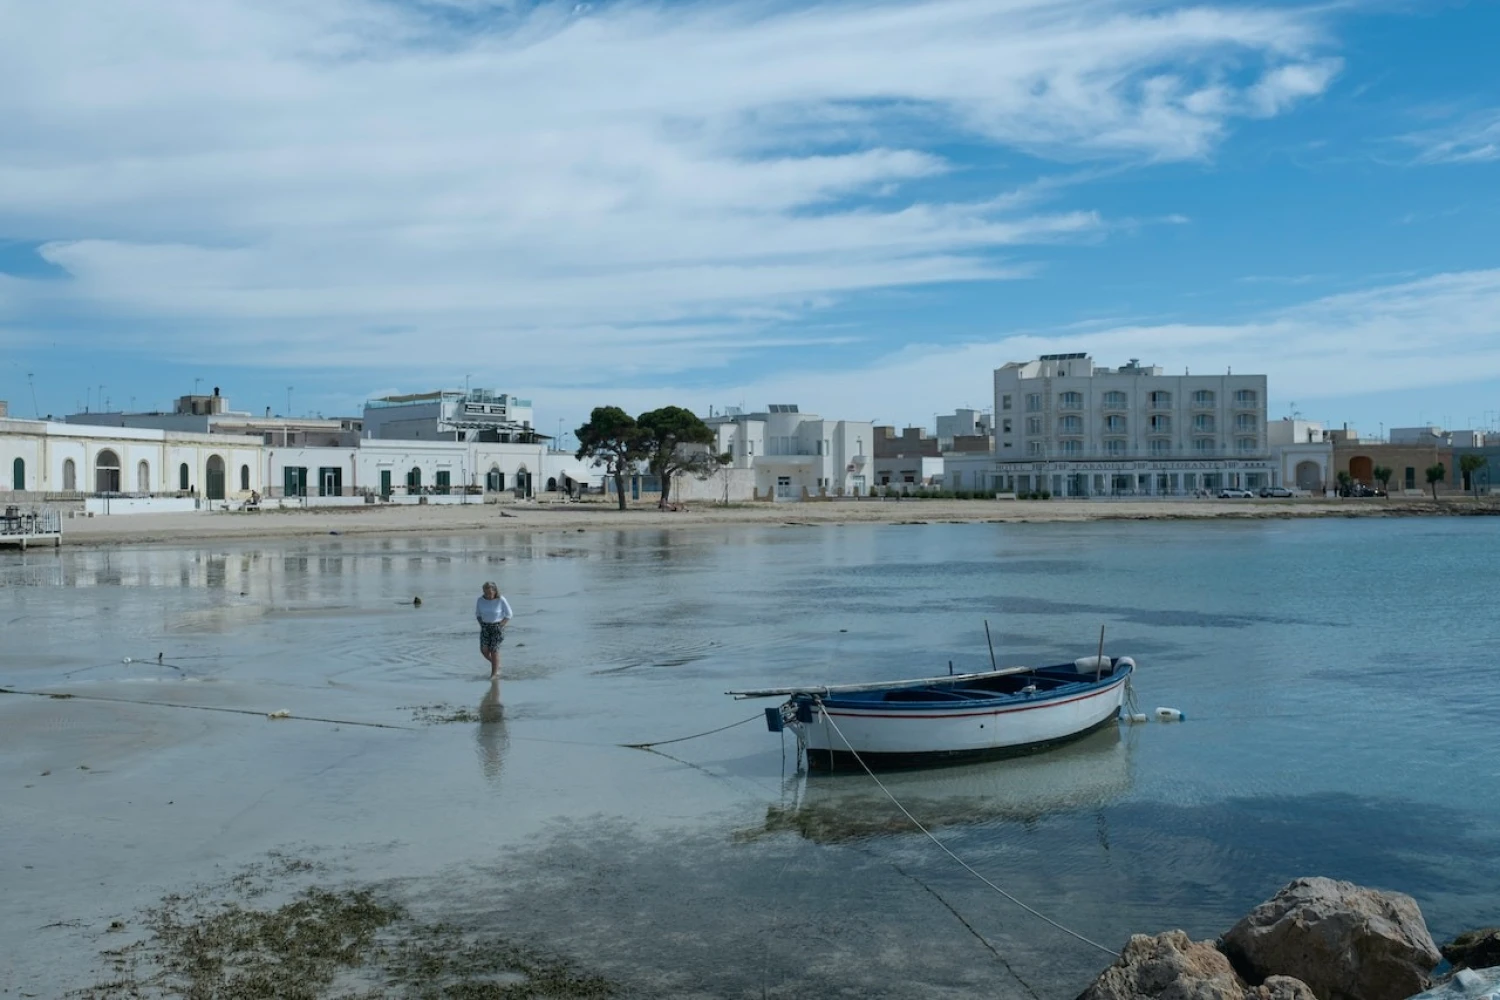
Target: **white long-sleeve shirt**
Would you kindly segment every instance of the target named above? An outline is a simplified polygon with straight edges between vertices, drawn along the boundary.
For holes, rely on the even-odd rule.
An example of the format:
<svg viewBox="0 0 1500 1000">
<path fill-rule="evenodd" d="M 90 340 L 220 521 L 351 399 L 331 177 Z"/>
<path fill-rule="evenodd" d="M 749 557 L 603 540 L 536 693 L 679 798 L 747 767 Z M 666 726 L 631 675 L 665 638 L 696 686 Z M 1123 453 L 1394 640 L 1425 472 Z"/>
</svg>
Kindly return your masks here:
<svg viewBox="0 0 1500 1000">
<path fill-rule="evenodd" d="M 512 616 L 512 609 L 505 597 L 501 595 L 491 601 L 481 596 L 476 603 L 476 618 L 482 623 L 491 624 L 507 622 Z"/>
</svg>

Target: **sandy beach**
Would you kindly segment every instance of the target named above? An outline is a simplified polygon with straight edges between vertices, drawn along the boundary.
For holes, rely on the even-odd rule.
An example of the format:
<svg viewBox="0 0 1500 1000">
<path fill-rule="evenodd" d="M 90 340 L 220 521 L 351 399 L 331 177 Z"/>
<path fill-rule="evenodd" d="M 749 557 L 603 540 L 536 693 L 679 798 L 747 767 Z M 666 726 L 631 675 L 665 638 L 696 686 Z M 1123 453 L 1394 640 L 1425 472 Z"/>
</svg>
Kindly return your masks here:
<svg viewBox="0 0 1500 1000">
<path fill-rule="evenodd" d="M 1316 517 L 1392 517 L 1479 514 L 1500 515 L 1500 498 L 1445 498 L 1438 502 L 1422 498 L 1362 499 L 1223 500 L 1215 499 L 996 501 L 982 500 L 849 500 L 793 503 L 691 504 L 687 509 L 668 511 L 649 503 L 632 505 L 623 511 L 606 502 L 477 504 L 452 506 L 320 508 L 243 513 L 221 511 L 64 519 L 62 540 L 66 546 L 130 545 L 208 539 L 244 539 L 342 535 L 388 535 L 486 531 L 536 531 L 647 528 L 681 528 L 735 524 L 816 525 L 850 523 L 1044 523 L 1131 520 L 1253 519 Z"/>
</svg>

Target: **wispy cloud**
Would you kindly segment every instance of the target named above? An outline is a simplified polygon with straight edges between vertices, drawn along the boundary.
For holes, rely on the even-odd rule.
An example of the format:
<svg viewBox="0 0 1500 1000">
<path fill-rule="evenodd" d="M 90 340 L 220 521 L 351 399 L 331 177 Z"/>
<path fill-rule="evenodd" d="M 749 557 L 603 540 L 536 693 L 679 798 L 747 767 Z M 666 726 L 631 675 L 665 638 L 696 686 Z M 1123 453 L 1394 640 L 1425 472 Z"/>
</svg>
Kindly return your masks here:
<svg viewBox="0 0 1500 1000">
<path fill-rule="evenodd" d="M 1473 163 L 1500 160 L 1500 109 L 1493 109 L 1467 117 L 1461 122 L 1444 128 L 1414 132 L 1402 137 L 1403 141 L 1418 148 L 1417 162 L 1429 164 Z"/>
<path fill-rule="evenodd" d="M 1058 194 L 1044 167 L 958 198 L 939 182 L 971 169 L 942 152 L 957 140 L 1004 160 L 1020 151 L 1076 173 L 1208 156 L 1236 119 L 1276 114 L 1323 89 L 1336 69 L 1315 14 L 1284 7 L 1163 7 L 1147 0 L 908 0 L 787 7 L 744 0 L 707 4 L 512 4 L 473 0 L 185 0 L 100 3 L 11 4 L 0 17 L 0 236 L 35 241 L 70 280 L 9 282 L 1 294 L 14 321 L 56 316 L 165 357 L 255 363 L 403 366 L 493 354 L 519 384 L 542 383 L 561 370 L 606 373 L 628 363 L 681 371 L 725 364 L 766 344 L 817 341 L 786 323 L 830 302 L 882 288 L 1023 278 L 1035 270 L 1030 248 L 1106 234 L 1111 223 L 1090 208 L 1041 205 Z"/>
</svg>

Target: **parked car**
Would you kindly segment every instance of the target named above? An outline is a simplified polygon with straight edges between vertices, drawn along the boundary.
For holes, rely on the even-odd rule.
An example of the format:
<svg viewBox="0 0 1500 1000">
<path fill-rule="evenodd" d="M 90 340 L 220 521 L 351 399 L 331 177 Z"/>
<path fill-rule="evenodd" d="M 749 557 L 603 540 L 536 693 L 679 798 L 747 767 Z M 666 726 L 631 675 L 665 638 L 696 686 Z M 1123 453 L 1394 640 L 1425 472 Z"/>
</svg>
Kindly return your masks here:
<svg viewBox="0 0 1500 1000">
<path fill-rule="evenodd" d="M 1283 486 L 1271 486 L 1261 488 L 1258 495 L 1263 498 L 1289 498 L 1295 495 L 1292 490 Z"/>
<path fill-rule="evenodd" d="M 1342 496 L 1350 498 L 1387 497 L 1386 491 L 1359 483 L 1355 483 L 1342 491 Z"/>
<path fill-rule="evenodd" d="M 1255 494 L 1251 491 L 1247 489 L 1235 488 L 1222 488 L 1218 494 L 1218 498 L 1254 498 Z"/>
</svg>

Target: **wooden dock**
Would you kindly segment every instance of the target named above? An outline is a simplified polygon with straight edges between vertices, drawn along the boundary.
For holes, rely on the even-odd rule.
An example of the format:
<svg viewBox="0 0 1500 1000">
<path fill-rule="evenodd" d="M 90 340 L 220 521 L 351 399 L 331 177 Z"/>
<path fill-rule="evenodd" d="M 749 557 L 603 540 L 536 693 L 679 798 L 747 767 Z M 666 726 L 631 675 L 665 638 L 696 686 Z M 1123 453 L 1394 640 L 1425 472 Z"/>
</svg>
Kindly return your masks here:
<svg viewBox="0 0 1500 1000">
<path fill-rule="evenodd" d="M 17 506 L 6 506 L 0 518 L 0 546 L 19 546 L 23 551 L 33 544 L 50 544 L 54 547 L 61 547 L 61 515 L 56 511 L 31 511 L 23 512 Z"/>
</svg>

